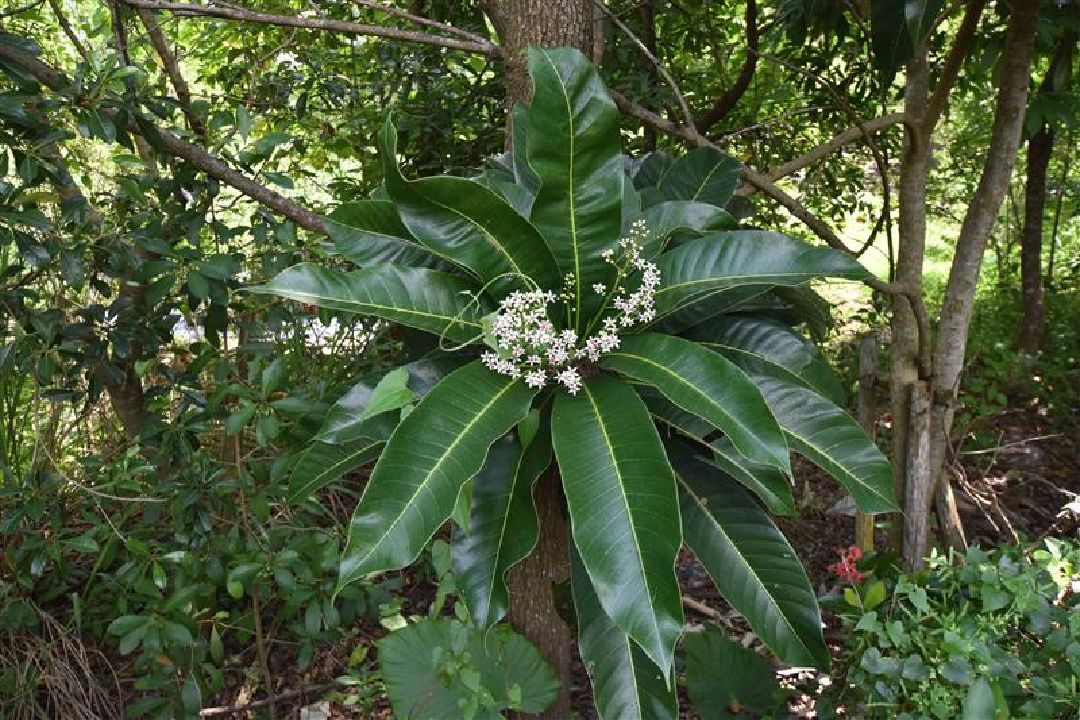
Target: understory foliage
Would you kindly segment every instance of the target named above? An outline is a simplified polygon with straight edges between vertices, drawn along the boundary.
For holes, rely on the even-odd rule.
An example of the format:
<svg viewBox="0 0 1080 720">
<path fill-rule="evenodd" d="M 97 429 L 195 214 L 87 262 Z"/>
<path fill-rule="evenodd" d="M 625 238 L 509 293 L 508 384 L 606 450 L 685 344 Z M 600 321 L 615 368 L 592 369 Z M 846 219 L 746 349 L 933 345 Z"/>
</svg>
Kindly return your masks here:
<svg viewBox="0 0 1080 720">
<path fill-rule="evenodd" d="M 828 306 L 807 285 L 821 277 L 864 278 L 867 272 L 847 255 L 759 229 L 742 228 L 726 209 L 739 175 L 739 163 L 709 148 L 677 158 L 658 152 L 636 161 L 621 154 L 617 110 L 592 66 L 574 49 L 530 49 L 533 101 L 515 109 L 513 149 L 469 178 L 441 176 L 407 180 L 398 169 L 395 129 L 388 120 L 379 137 L 386 182 L 370 199 L 342 206 L 330 216 L 330 230 L 342 258 L 357 265 L 301 263 L 254 290 L 342 312 L 376 316 L 421 332 L 405 344 L 413 358 L 375 384 L 362 380 L 335 405 L 293 471 L 290 496 L 298 503 L 342 473 L 377 457 L 339 564 L 338 593 L 375 574 L 409 566 L 448 519 L 454 517 L 453 574 L 473 624 L 484 630 L 505 617 L 509 605 L 505 574 L 535 547 L 539 530 L 531 495 L 534 482 L 552 466 L 559 472 L 572 528 L 572 591 L 578 618 L 580 653 L 591 675 L 597 708 L 603 717 L 676 717 L 678 710 L 673 681 L 675 649 L 684 625 L 675 562 L 683 542 L 695 552 L 723 594 L 781 660 L 794 665 L 828 665 L 817 604 L 803 567 L 768 513 L 793 513 L 790 452 L 797 451 L 832 474 L 868 513 L 895 510 L 889 463 L 841 407 L 842 388 L 813 345 L 792 327 L 825 325 Z"/>
<path fill-rule="evenodd" d="M 934 556 L 927 571 L 914 576 L 896 576 L 880 558 L 867 563 L 868 578 L 847 589 L 848 606 L 842 613 L 851 629 L 843 683 L 823 707 L 846 705 L 849 715 L 871 718 L 983 720 L 989 718 L 1072 718 L 1080 704 L 1080 546 L 1074 541 L 1050 539 L 1032 547 L 1007 546 L 987 552 L 974 546 L 962 557 Z"/>
</svg>

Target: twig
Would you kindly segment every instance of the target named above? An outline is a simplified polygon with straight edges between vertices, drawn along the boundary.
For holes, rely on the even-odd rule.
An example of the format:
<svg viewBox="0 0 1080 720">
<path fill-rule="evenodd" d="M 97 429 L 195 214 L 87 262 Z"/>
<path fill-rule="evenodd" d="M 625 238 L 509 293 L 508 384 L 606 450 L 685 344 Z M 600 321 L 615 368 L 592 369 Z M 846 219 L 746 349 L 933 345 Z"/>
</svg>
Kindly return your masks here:
<svg viewBox="0 0 1080 720">
<path fill-rule="evenodd" d="M 75 33 L 60 4 L 59 0 L 49 0 L 49 4 L 62 30 L 84 61 L 89 62 L 89 53 L 85 46 Z"/>
<path fill-rule="evenodd" d="M 990 448 L 975 450 L 961 451 L 955 454 L 962 455 L 967 455 L 996 454 L 1008 448 L 1023 445 L 1032 442 L 1063 437 L 1061 433 L 1042 435 L 1011 442 Z"/>
<path fill-rule="evenodd" d="M 596 5 L 601 8 L 616 25 L 638 48 L 650 61 L 668 84 L 678 102 L 684 118 L 685 127 L 692 132 L 698 134 L 693 116 L 682 93 L 677 84 L 660 61 L 636 35 L 601 0 L 593 0 Z"/>
<path fill-rule="evenodd" d="M 404 19 L 415 24 L 439 30 L 456 35 L 470 41 L 482 44 L 490 42 L 481 35 L 456 27 L 447 23 L 429 19 L 373 0 L 354 0 L 355 4 L 373 9 L 386 14 Z"/>
<path fill-rule="evenodd" d="M 682 604 L 687 608 L 707 617 L 715 622 L 723 625 L 730 630 L 737 630 L 728 618 L 716 610 L 701 602 L 693 598 L 683 595 L 681 599 Z"/>
<path fill-rule="evenodd" d="M 203 709 L 200 713 L 200 717 L 210 717 L 240 713 L 256 709 L 299 696 L 311 693 L 324 691 L 342 685 L 341 681 L 334 681 L 300 688 L 277 694 L 273 699 L 269 698 L 254 701 L 240 705 L 215 707 Z"/>
<path fill-rule="evenodd" d="M 382 37 L 409 42 L 414 42 L 487 55 L 501 55 L 501 48 L 488 41 L 480 42 L 445 37 L 433 34 L 375 25 L 369 25 L 323 18 L 309 18 L 272 14 L 235 7 L 216 5 L 203 5 L 187 2 L 169 2 L 165 0 L 122 0 L 130 7 L 151 10 L 162 10 L 194 17 L 209 17 L 291 27 L 338 32 L 349 34 Z"/>
</svg>

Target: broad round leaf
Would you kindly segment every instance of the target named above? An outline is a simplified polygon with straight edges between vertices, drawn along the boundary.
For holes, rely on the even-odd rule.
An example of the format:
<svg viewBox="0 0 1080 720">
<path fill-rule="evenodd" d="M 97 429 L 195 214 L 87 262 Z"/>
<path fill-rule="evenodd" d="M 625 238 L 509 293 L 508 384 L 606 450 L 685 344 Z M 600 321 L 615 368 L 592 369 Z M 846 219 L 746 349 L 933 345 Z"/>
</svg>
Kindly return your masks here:
<svg viewBox="0 0 1080 720">
<path fill-rule="evenodd" d="M 480 318 L 490 310 L 488 306 L 469 297 L 476 287 L 460 278 L 434 270 L 383 265 L 345 273 L 310 263 L 301 263 L 283 271 L 265 285 L 250 288 L 252 292 L 275 295 L 329 309 L 379 317 L 427 332 L 460 343 L 472 342 L 483 333 Z"/>
<path fill-rule="evenodd" d="M 578 553 L 572 550 L 572 590 L 578 623 L 578 644 L 581 657 L 592 684 L 594 705 L 601 720 L 675 720 L 678 716 L 678 703 L 673 684 L 669 684 L 660 670 L 645 655 L 639 646 L 630 639 L 606 614 L 600 604 Z"/>
<path fill-rule="evenodd" d="M 725 358 L 691 341 L 672 336 L 648 333 L 623 338 L 619 349 L 603 357 L 600 363 L 602 367 L 615 370 L 652 385 L 681 408 L 697 415 L 725 433 L 744 456 L 754 461 L 774 466 L 790 475 L 789 451 L 780 428 L 753 381 L 737 367 Z"/>
<path fill-rule="evenodd" d="M 777 419 L 793 449 L 813 462 L 834 477 L 852 496 L 861 510 L 867 513 L 891 512 L 899 509 L 895 499 L 895 486 L 890 463 L 856 421 L 845 411 L 811 390 L 778 378 L 755 375 L 754 379 Z"/>
<path fill-rule="evenodd" d="M 518 380 L 495 374 L 476 360 L 448 375 L 408 414 L 394 432 L 373 471 L 350 524 L 348 542 L 340 564 L 338 588 L 369 574 L 404 567 L 414 560 L 440 525 L 450 517 L 462 484 L 478 472 L 490 445 L 526 416 L 534 392 Z"/>
<path fill-rule="evenodd" d="M 713 148 L 703 147 L 695 149 L 676 159 L 666 170 L 659 179 L 655 193 L 647 193 L 647 206 L 660 202 L 676 200 L 701 202 L 723 208 L 731 198 L 743 169 L 737 160 Z"/>
<path fill-rule="evenodd" d="M 649 413 L 633 388 L 608 375 L 587 379 L 578 395 L 557 394 L 552 413 L 552 437 L 571 518 L 573 538 L 603 609 L 622 631 L 628 634 L 665 675 L 671 671 L 675 644 L 683 626 L 680 594 L 673 567 L 682 539 L 673 475 Z"/>
<path fill-rule="evenodd" d="M 680 486 L 680 500 L 686 540 L 715 582 L 719 591 L 746 619 L 754 631 L 784 662 L 794 665 L 814 665 L 824 668 L 829 666 L 829 654 L 822 635 L 820 614 L 813 590 L 798 557 L 768 515 L 740 485 L 709 464 L 687 452 L 674 452 L 673 459 Z"/>
</svg>

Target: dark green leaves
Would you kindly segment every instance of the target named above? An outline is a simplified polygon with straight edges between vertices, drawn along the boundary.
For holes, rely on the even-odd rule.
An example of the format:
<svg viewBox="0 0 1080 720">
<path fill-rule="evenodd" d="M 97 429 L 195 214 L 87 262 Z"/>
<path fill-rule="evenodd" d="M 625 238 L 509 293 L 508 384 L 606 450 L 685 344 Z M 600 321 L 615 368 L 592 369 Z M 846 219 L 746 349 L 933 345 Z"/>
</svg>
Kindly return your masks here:
<svg viewBox="0 0 1080 720">
<path fill-rule="evenodd" d="M 533 483 L 551 462 L 550 425 L 545 420 L 524 451 L 517 437 L 502 438 L 492 446 L 483 467 L 473 480 L 471 516 L 468 531 L 455 538 L 453 546 L 453 560 L 455 579 L 478 626 L 485 627 L 501 619 L 510 605 L 504 576 L 512 566 L 526 557 L 538 539 L 539 527 L 532 498 Z"/>
<path fill-rule="evenodd" d="M 890 85 L 898 69 L 911 58 L 915 49 L 927 36 L 944 5 L 944 0 L 871 0 L 871 45 L 874 63 L 883 84 Z"/>
<path fill-rule="evenodd" d="M 428 332 L 455 342 L 466 343 L 478 338 L 482 331 L 480 319 L 489 309 L 468 295 L 475 290 L 467 281 L 433 270 L 382 265 L 345 273 L 308 263 L 301 263 L 282 272 L 265 285 L 251 288 L 252 292 L 271 294 L 330 309 L 379 317 Z"/>
<path fill-rule="evenodd" d="M 430 250 L 415 240 L 402 223 L 393 202 L 367 200 L 340 205 L 324 221 L 328 233 L 343 256 L 362 267 L 387 263 L 406 266 L 444 269 L 446 264 Z"/>
<path fill-rule="evenodd" d="M 558 283 L 555 261 L 537 230 L 499 195 L 483 185 L 463 178 L 440 176 L 408 181 L 401 176 L 396 157 L 396 132 L 389 119 L 380 133 L 380 152 L 384 166 L 386 191 L 394 201 L 402 221 L 414 238 L 433 252 L 470 270 L 485 283 L 490 283 L 501 292 L 526 286 L 521 277 L 529 276 L 543 288 L 553 287 Z"/>
<path fill-rule="evenodd" d="M 755 380 L 785 433 L 793 449 L 806 457 L 830 474 L 852 495 L 861 510 L 868 513 L 890 512 L 898 509 L 895 499 L 895 487 L 889 462 L 850 415 L 813 391 L 781 379 L 757 376 Z"/>
<path fill-rule="evenodd" d="M 439 526 L 450 516 L 462 484 L 479 470 L 490 445 L 526 416 L 534 392 L 519 381 L 492 373 L 475 361 L 450 374 L 426 396 L 395 430 L 373 472 L 349 527 L 349 541 L 341 562 L 338 588 L 371 573 L 404 567 L 413 561 Z"/>
<path fill-rule="evenodd" d="M 574 541 L 604 611 L 646 654 L 666 675 L 671 671 L 675 644 L 682 628 L 682 608 L 673 566 L 682 540 L 677 503 L 670 467 L 652 421 L 643 403 L 632 388 L 612 377 L 600 376 L 588 379 L 577 395 L 557 394 L 552 415 L 552 435 L 571 518 Z"/>
<path fill-rule="evenodd" d="M 780 429 L 753 382 L 731 362 L 691 341 L 672 336 L 656 334 L 643 334 L 624 338 L 619 349 L 602 358 L 600 366 L 618 371 L 654 386 L 670 400 L 685 410 L 698 416 L 725 432 L 742 454 L 754 461 L 774 466 L 790 474 L 789 452 Z"/>
<path fill-rule="evenodd" d="M 814 665 L 825 668 L 829 663 L 829 654 L 822 637 L 820 616 L 814 594 L 799 559 L 767 514 L 742 487 L 700 459 L 683 453 L 675 453 L 676 472 L 680 483 L 680 502 L 686 541 L 709 572 L 721 593 L 746 619 L 755 632 L 783 661 L 793 665 Z"/>
<path fill-rule="evenodd" d="M 648 207 L 658 202 L 680 200 L 706 203 L 722 208 L 730 200 L 741 173 L 741 166 L 738 161 L 713 148 L 704 147 L 693 150 L 675 160 L 660 177 L 655 191 L 643 190 L 644 205 Z"/>
<path fill-rule="evenodd" d="M 573 273 L 576 300 L 572 311 L 572 326 L 583 326 L 595 304 L 588 290 L 594 282 L 606 282 L 611 270 L 600 256 L 605 249 L 614 247 L 620 235 L 624 175 L 620 153 L 619 114 L 596 71 L 576 49 L 529 48 L 529 68 L 535 89 L 533 99 L 525 115 L 527 122 L 527 164 L 541 180 L 530 218 L 553 252 L 562 273 Z"/>
</svg>

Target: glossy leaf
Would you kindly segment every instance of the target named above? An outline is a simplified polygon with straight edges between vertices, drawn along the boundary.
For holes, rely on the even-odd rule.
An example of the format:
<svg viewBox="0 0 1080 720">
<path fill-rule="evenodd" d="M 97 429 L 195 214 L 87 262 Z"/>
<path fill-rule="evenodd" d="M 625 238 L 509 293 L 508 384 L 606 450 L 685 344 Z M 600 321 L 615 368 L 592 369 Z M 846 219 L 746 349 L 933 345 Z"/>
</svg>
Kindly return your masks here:
<svg viewBox="0 0 1080 720">
<path fill-rule="evenodd" d="M 743 316 L 731 316 L 704 323 L 692 329 L 687 335 L 702 345 L 727 357 L 747 372 L 771 375 L 800 384 L 817 391 L 835 402 L 843 402 L 844 390 L 839 379 L 815 346 L 783 324 L 766 319 Z"/>
<path fill-rule="evenodd" d="M 454 342 L 467 343 L 477 338 L 482 332 L 480 318 L 490 310 L 490 306 L 473 300 L 467 293 L 475 291 L 475 286 L 464 280 L 448 274 L 433 270 L 382 265 L 345 273 L 310 263 L 301 263 L 283 271 L 265 285 L 250 288 L 252 292 L 271 294 L 329 309 L 379 317 L 428 332 Z"/>
<path fill-rule="evenodd" d="M 387 191 L 395 203 L 402 221 L 416 239 L 437 254 L 467 268 L 485 283 L 490 283 L 500 294 L 512 289 L 525 287 L 523 276 L 531 277 L 542 287 L 556 287 L 558 278 L 555 261 L 536 228 L 500 196 L 482 184 L 463 178 L 448 176 L 429 177 L 408 181 L 401 175 L 396 156 L 397 134 L 389 118 L 379 135 L 380 153 L 383 164 Z"/>
<path fill-rule="evenodd" d="M 771 513 L 782 515 L 793 515 L 796 511 L 791 478 L 785 475 L 775 467 L 750 461 L 737 450 L 727 437 L 723 437 L 712 441 L 709 445 L 714 454 L 711 462 L 756 495 Z"/>
<path fill-rule="evenodd" d="M 571 582 L 578 627 L 578 645 L 583 664 L 591 680 L 593 701 L 601 720 L 661 720 L 678 718 L 678 702 L 673 685 L 669 685 L 661 672 L 642 651 L 611 619 L 602 608 L 578 553 L 573 551 Z"/>
<path fill-rule="evenodd" d="M 373 471 L 349 527 L 349 539 L 340 565 L 338 589 L 369 574 L 406 566 L 414 560 L 437 529 L 451 516 L 461 485 L 478 472 L 490 445 L 525 417 L 534 393 L 520 381 L 494 374 L 476 360 L 448 375 L 405 417 L 394 432 Z"/>
<path fill-rule="evenodd" d="M 821 620 L 814 592 L 798 557 L 768 515 L 740 485 L 709 464 L 689 454 L 675 453 L 673 458 L 680 485 L 680 501 L 686 541 L 714 580 L 719 591 L 731 605 L 743 615 L 754 631 L 784 662 L 794 665 L 814 665 L 826 669 L 829 664 L 829 653 L 822 636 Z"/>
<path fill-rule="evenodd" d="M 324 224 L 338 251 L 349 260 L 363 267 L 385 263 L 407 266 L 446 269 L 447 264 L 413 238 L 402 223 L 392 202 L 385 201 L 366 200 L 340 205 L 324 220 Z"/>
<path fill-rule="evenodd" d="M 780 712 L 784 704 L 784 695 L 767 660 L 752 650 L 731 639 L 715 627 L 708 627 L 705 632 L 688 635 L 684 643 L 686 651 L 686 679 L 687 693 L 701 720 L 734 720 L 751 717 L 784 717 Z"/>
<path fill-rule="evenodd" d="M 633 175 L 633 184 L 639 191 L 657 187 L 665 173 L 669 170 L 676 160 L 670 153 L 660 150 L 650 153 L 643 157 L 637 164 L 637 168 Z"/>
<path fill-rule="evenodd" d="M 347 473 L 375 459 L 386 439 L 366 438 L 339 444 L 316 441 L 305 449 L 291 475 L 287 501 L 292 502 L 307 497 Z"/>
<path fill-rule="evenodd" d="M 611 268 L 600 255 L 604 250 L 615 246 L 621 234 L 621 206 L 625 176 L 620 145 L 620 115 L 593 65 L 575 48 L 529 48 L 528 65 L 535 89 L 533 99 L 525 114 L 528 120 L 527 161 L 541 181 L 530 218 L 552 250 L 563 274 L 573 273 L 575 300 L 572 309 L 572 325 L 582 327 L 600 302 L 590 292 L 591 284 L 610 281 Z"/>
<path fill-rule="evenodd" d="M 673 475 L 649 413 L 633 388 L 607 375 L 587 379 L 577 395 L 557 394 L 552 413 L 552 437 L 571 518 L 573 539 L 603 609 L 619 628 L 634 640 L 666 676 L 671 671 L 675 644 L 682 629 L 682 607 L 673 566 L 682 541 Z"/>
<path fill-rule="evenodd" d="M 944 6 L 944 0 L 873 0 L 870 4 L 870 38 L 874 64 L 884 85 L 890 85 L 900 67 L 912 57 L 914 50 L 930 31 L 934 21 Z"/>
<path fill-rule="evenodd" d="M 646 209 L 640 216 L 644 222 L 648 232 L 643 249 L 643 256 L 652 257 L 661 252 L 671 237 L 678 234 L 692 234 L 696 236 L 711 232 L 736 229 L 737 221 L 728 212 L 711 204 L 689 201 L 669 201 L 656 204 Z"/>
<path fill-rule="evenodd" d="M 654 386 L 670 400 L 688 412 L 692 412 L 727 434 L 742 454 L 754 461 L 774 466 L 790 474 L 789 451 L 781 431 L 754 382 L 729 360 L 691 341 L 673 336 L 648 333 L 624 337 L 619 349 L 603 357 L 600 362 L 601 367 L 612 369 Z"/>
<path fill-rule="evenodd" d="M 739 230 L 709 235 L 682 245 L 661 255 L 657 263 L 663 283 L 655 297 L 658 315 L 662 317 L 695 300 L 701 300 L 703 295 L 727 291 L 743 286 L 796 286 L 821 277 L 863 279 L 869 274 L 855 259 L 832 249 L 808 245 L 782 234 L 755 230 Z"/>
<path fill-rule="evenodd" d="M 693 150 L 678 158 L 668 167 L 659 180 L 654 197 L 656 202 L 679 200 L 706 203 L 723 208 L 731 198 L 739 179 L 742 167 L 737 160 L 713 148 L 704 147 Z M 654 203 L 647 201 L 647 206 Z"/>
<path fill-rule="evenodd" d="M 861 510 L 867 513 L 891 512 L 899 509 L 895 500 L 895 486 L 889 462 L 857 422 L 845 411 L 811 390 L 778 378 L 755 376 L 755 380 L 788 439 L 792 449 L 806 457 L 834 477 L 852 496 Z"/>
<path fill-rule="evenodd" d="M 531 491 L 536 480 L 550 464 L 552 455 L 549 424 L 543 423 L 524 452 L 517 437 L 507 437 L 496 442 L 490 450 L 483 467 L 473 480 L 472 503 L 468 532 L 455 539 L 453 546 L 454 578 L 477 625 L 483 629 L 504 617 L 510 605 L 505 580 L 506 572 L 530 553 L 538 540 L 539 528 Z"/>
</svg>

